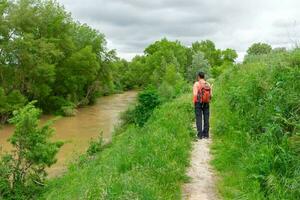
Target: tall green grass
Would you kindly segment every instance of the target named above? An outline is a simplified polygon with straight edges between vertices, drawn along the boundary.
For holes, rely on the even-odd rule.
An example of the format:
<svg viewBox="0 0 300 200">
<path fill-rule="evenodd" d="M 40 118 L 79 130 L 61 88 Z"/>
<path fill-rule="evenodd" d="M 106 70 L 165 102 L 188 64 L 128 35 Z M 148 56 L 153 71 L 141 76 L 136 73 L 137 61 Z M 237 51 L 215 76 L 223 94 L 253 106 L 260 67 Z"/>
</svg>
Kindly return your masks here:
<svg viewBox="0 0 300 200">
<path fill-rule="evenodd" d="M 213 107 L 213 117 L 212 126 L 214 134 L 214 140 L 213 149 L 214 157 L 213 164 L 221 176 L 218 186 L 220 193 L 226 199 L 300 199 L 300 125 L 299 121 L 300 107 L 300 50 L 294 50 L 290 52 L 276 53 L 249 58 L 243 64 L 239 65 L 223 74 L 216 82 L 215 86 Z"/>
<path fill-rule="evenodd" d="M 193 112 L 189 94 L 183 96 L 169 103 L 163 105 L 155 111 L 143 127 L 139 127 L 131 125 L 126 127 L 121 133 L 116 134 L 110 146 L 99 153 L 92 159 L 83 158 L 80 162 L 71 166 L 68 172 L 63 176 L 50 181 L 41 199 L 102 199 L 108 200 L 113 199 L 132 200 L 136 199 L 155 200 L 181 199 L 181 195 L 180 186 L 186 178 L 185 174 L 185 170 L 189 163 L 189 153 L 191 148 L 192 132 L 191 124 L 193 119 Z"/>
</svg>

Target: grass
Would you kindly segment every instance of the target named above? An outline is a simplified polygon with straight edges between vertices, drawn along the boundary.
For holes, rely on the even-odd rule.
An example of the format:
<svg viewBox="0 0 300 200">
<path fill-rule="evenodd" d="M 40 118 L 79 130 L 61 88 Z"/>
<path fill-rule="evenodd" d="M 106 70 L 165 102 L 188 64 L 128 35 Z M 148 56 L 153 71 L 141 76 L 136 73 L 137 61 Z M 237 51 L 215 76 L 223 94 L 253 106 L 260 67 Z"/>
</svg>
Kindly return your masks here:
<svg viewBox="0 0 300 200">
<path fill-rule="evenodd" d="M 164 104 L 160 108 L 156 109 L 146 124 L 141 128 L 132 125 L 128 127 L 120 133 L 116 134 L 110 146 L 92 158 L 84 157 L 70 168 L 64 176 L 49 181 L 44 193 L 40 199 L 103 199 L 108 200 L 112 199 L 133 200 L 135 199 L 156 200 L 162 199 L 167 200 L 181 199 L 181 185 L 186 180 L 185 171 L 189 163 L 189 156 L 192 138 L 191 135 L 192 131 L 191 124 L 193 120 L 193 114 L 192 105 L 190 101 L 190 95 L 184 95 L 171 102 Z"/>
<path fill-rule="evenodd" d="M 216 81 L 214 94 L 212 127 L 214 134 L 214 143 L 212 149 L 214 156 L 213 164 L 221 178 L 217 185 L 221 196 L 225 199 L 300 199 L 300 164 L 299 149 L 300 125 L 299 121 L 300 115 L 299 99 L 300 89 L 300 50 L 294 50 L 290 52 L 274 53 L 267 55 L 255 57 L 247 60 L 244 64 L 238 65 L 224 74 Z"/>
</svg>

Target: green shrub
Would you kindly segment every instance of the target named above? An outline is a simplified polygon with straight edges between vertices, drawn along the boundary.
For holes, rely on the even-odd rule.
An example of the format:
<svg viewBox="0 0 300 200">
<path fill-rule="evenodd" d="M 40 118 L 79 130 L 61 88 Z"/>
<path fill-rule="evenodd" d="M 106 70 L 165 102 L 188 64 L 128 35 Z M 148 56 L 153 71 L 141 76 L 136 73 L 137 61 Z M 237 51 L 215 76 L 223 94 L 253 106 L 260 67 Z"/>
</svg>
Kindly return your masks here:
<svg viewBox="0 0 300 200">
<path fill-rule="evenodd" d="M 213 119 L 212 123 L 215 140 L 213 147 L 214 151 L 214 159 L 213 164 L 223 177 L 219 184 L 219 188 L 221 193 L 225 199 L 300 199 L 300 159 L 296 152 L 297 146 L 297 136 L 300 132 L 299 115 L 300 73 L 298 61 L 299 50 L 295 50 L 291 52 L 270 53 L 266 55 L 256 56 L 248 59 L 245 63 L 227 71 L 219 77 L 215 84 L 213 108 Z"/>
<path fill-rule="evenodd" d="M 155 88 L 151 86 L 150 86 L 138 94 L 137 103 L 134 107 L 130 106 L 123 114 L 122 112 L 121 118 L 123 122 L 123 125 L 130 124 L 135 124 L 139 126 L 143 126 L 151 115 L 154 109 L 161 104 L 160 96 Z"/>
<path fill-rule="evenodd" d="M 151 115 L 153 111 L 160 103 L 160 99 L 156 89 L 155 89 L 152 87 L 148 87 L 148 88 L 143 91 L 144 92 L 139 93 L 138 98 L 138 103 L 135 109 L 135 123 L 140 126 L 143 126 Z"/>
<path fill-rule="evenodd" d="M 130 124 L 134 124 L 135 122 L 135 106 L 137 105 L 133 104 L 129 106 L 126 111 L 122 112 L 121 115 L 121 125 L 122 127 Z"/>
<path fill-rule="evenodd" d="M 102 133 L 101 133 L 96 140 L 94 139 L 91 140 L 89 146 L 87 150 L 87 154 L 90 156 L 92 156 L 96 154 L 97 153 L 101 152 L 101 150 L 102 150 L 104 146 L 104 142 L 103 138 Z"/>
<path fill-rule="evenodd" d="M 68 106 L 63 106 L 61 107 L 61 111 L 64 116 L 75 116 L 77 112 L 77 111 L 74 105 L 66 105 Z"/>
<path fill-rule="evenodd" d="M 8 121 L 15 125 L 15 131 L 9 140 L 14 149 L 11 153 L 3 155 L 0 159 L 0 199 L 32 199 L 37 195 L 37 191 L 43 186 L 46 176 L 45 168 L 50 166 L 56 162 L 55 156 L 62 144 L 59 142 L 50 142 L 49 140 L 53 133 L 53 130 L 49 127 L 49 123 L 41 127 L 39 125 L 39 119 L 41 111 L 35 108 L 32 102 L 19 110 L 14 112 L 14 116 Z"/>
</svg>

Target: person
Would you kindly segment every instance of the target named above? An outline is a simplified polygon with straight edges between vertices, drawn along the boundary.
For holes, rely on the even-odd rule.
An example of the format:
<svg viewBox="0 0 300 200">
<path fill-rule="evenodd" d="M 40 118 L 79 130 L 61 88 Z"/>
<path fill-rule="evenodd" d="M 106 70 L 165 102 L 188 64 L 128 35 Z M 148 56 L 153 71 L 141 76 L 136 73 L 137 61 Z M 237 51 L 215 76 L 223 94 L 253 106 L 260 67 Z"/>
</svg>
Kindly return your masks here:
<svg viewBox="0 0 300 200">
<path fill-rule="evenodd" d="M 193 100 L 195 107 L 196 123 L 197 131 L 197 135 L 199 139 L 203 139 L 204 138 L 208 139 L 209 137 L 209 127 L 210 107 L 209 103 L 212 93 L 210 84 L 205 80 L 205 75 L 202 71 L 197 74 L 197 81 L 194 83 L 193 88 Z M 201 90 L 204 88 L 208 89 L 207 90 L 207 94 L 203 95 L 205 90 Z M 208 99 L 202 98 L 204 96 L 207 95 Z M 202 128 L 202 124 L 204 124 L 203 129 Z"/>
</svg>

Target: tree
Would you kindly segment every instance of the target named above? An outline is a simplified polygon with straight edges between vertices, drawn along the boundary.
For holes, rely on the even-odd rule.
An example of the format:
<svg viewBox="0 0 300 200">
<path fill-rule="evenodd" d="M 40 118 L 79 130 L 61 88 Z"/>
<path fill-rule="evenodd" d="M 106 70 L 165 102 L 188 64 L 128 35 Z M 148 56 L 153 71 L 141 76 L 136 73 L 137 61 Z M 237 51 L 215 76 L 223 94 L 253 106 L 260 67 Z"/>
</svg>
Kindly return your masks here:
<svg viewBox="0 0 300 200">
<path fill-rule="evenodd" d="M 185 67 L 187 63 L 187 58 L 186 49 L 180 42 L 176 41 L 170 41 L 165 38 L 152 44 L 147 47 L 144 52 L 145 52 L 146 60 L 146 66 L 149 70 L 151 76 L 151 82 L 156 85 L 162 82 L 162 78 L 165 74 L 166 68 L 169 64 L 171 64 L 175 65 L 177 71 L 181 73 L 182 75 L 185 71 Z"/>
<path fill-rule="evenodd" d="M 47 112 L 54 112 L 61 111 L 62 107 L 71 106 L 74 108 L 78 106 L 93 103 L 96 97 L 101 94 L 108 94 L 114 91 L 113 63 L 117 60 L 115 51 L 109 51 L 106 47 L 106 41 L 103 34 L 85 24 L 81 24 L 73 20 L 70 14 L 65 11 L 56 1 L 24 0 L 12 1 L 0 0 L 0 86 L 4 89 L 4 93 L 8 94 L 15 90 L 17 90 L 30 101 L 35 100 L 39 101 L 35 104 Z M 0 115 L 1 119 L 7 118 L 7 115 L 11 115 L 11 111 L 3 117 Z"/>
<path fill-rule="evenodd" d="M 161 98 L 161 101 L 167 101 L 174 98 L 178 95 L 185 89 L 184 86 L 186 83 L 181 73 L 178 72 L 173 64 L 169 64 L 166 69 L 165 75 L 163 76 L 163 80 L 161 84 L 159 86 L 158 91 Z"/>
<path fill-rule="evenodd" d="M 61 90 L 61 94 L 62 94 L 72 102 L 73 102 L 77 105 L 83 105 L 87 104 L 91 96 L 90 96 L 93 91 L 97 89 L 93 85 L 97 79 L 97 73 L 100 67 L 95 53 L 93 53 L 91 46 L 87 46 L 79 51 L 74 53 L 67 59 L 63 65 L 58 71 Z"/>
<path fill-rule="evenodd" d="M 216 66 L 213 68 L 211 68 L 211 71 L 210 71 L 213 77 L 215 78 L 222 74 L 225 70 L 233 66 L 236 58 L 238 57 L 238 55 L 235 50 L 227 48 L 228 49 L 223 50 L 222 53 L 222 65 L 218 66 Z"/>
<path fill-rule="evenodd" d="M 192 64 L 188 69 L 188 81 L 192 82 L 195 81 L 197 73 L 200 71 L 204 72 L 207 76 L 210 76 L 210 67 L 209 62 L 205 59 L 204 54 L 205 53 L 199 52 L 198 52 L 193 55 Z"/>
<path fill-rule="evenodd" d="M 126 89 L 130 89 L 136 87 L 141 87 L 146 85 L 149 84 L 150 80 L 150 75 L 151 77 L 152 70 L 147 67 L 145 63 L 145 57 L 143 56 L 137 56 L 133 58 L 131 62 L 127 64 L 127 66 L 121 69 L 120 70 L 121 76 L 120 78 L 122 83 L 125 87 Z"/>
<path fill-rule="evenodd" d="M 238 55 L 235 50 L 228 48 L 222 51 L 222 56 L 223 62 L 231 62 L 231 63 L 235 62 L 235 60 L 238 56 Z"/>
<path fill-rule="evenodd" d="M 194 53 L 196 53 L 200 51 L 203 52 L 204 56 L 204 57 L 208 62 L 211 67 L 218 66 L 222 64 L 222 57 L 221 51 L 220 49 L 216 49 L 215 45 L 212 41 L 208 40 L 203 40 L 205 41 L 198 42 L 194 42 L 192 45 L 192 49 Z"/>
<path fill-rule="evenodd" d="M 264 43 L 255 43 L 253 44 L 248 48 L 247 53 L 249 55 L 261 55 L 270 53 L 272 51 L 272 47 L 268 44 Z"/>
<path fill-rule="evenodd" d="M 50 139 L 53 133 L 49 123 L 40 127 L 39 119 L 41 111 L 35 108 L 32 102 L 21 109 L 14 112 L 14 116 L 8 121 L 15 125 L 15 131 L 9 140 L 14 148 L 12 152 L 1 157 L 0 164 L 0 197 L 3 198 L 14 197 L 14 199 L 22 199 L 32 197 L 36 189 L 43 185 L 46 177 L 46 173 L 45 168 L 50 166 L 56 162 L 55 156 L 62 145 L 62 142 L 51 142 Z"/>
</svg>

